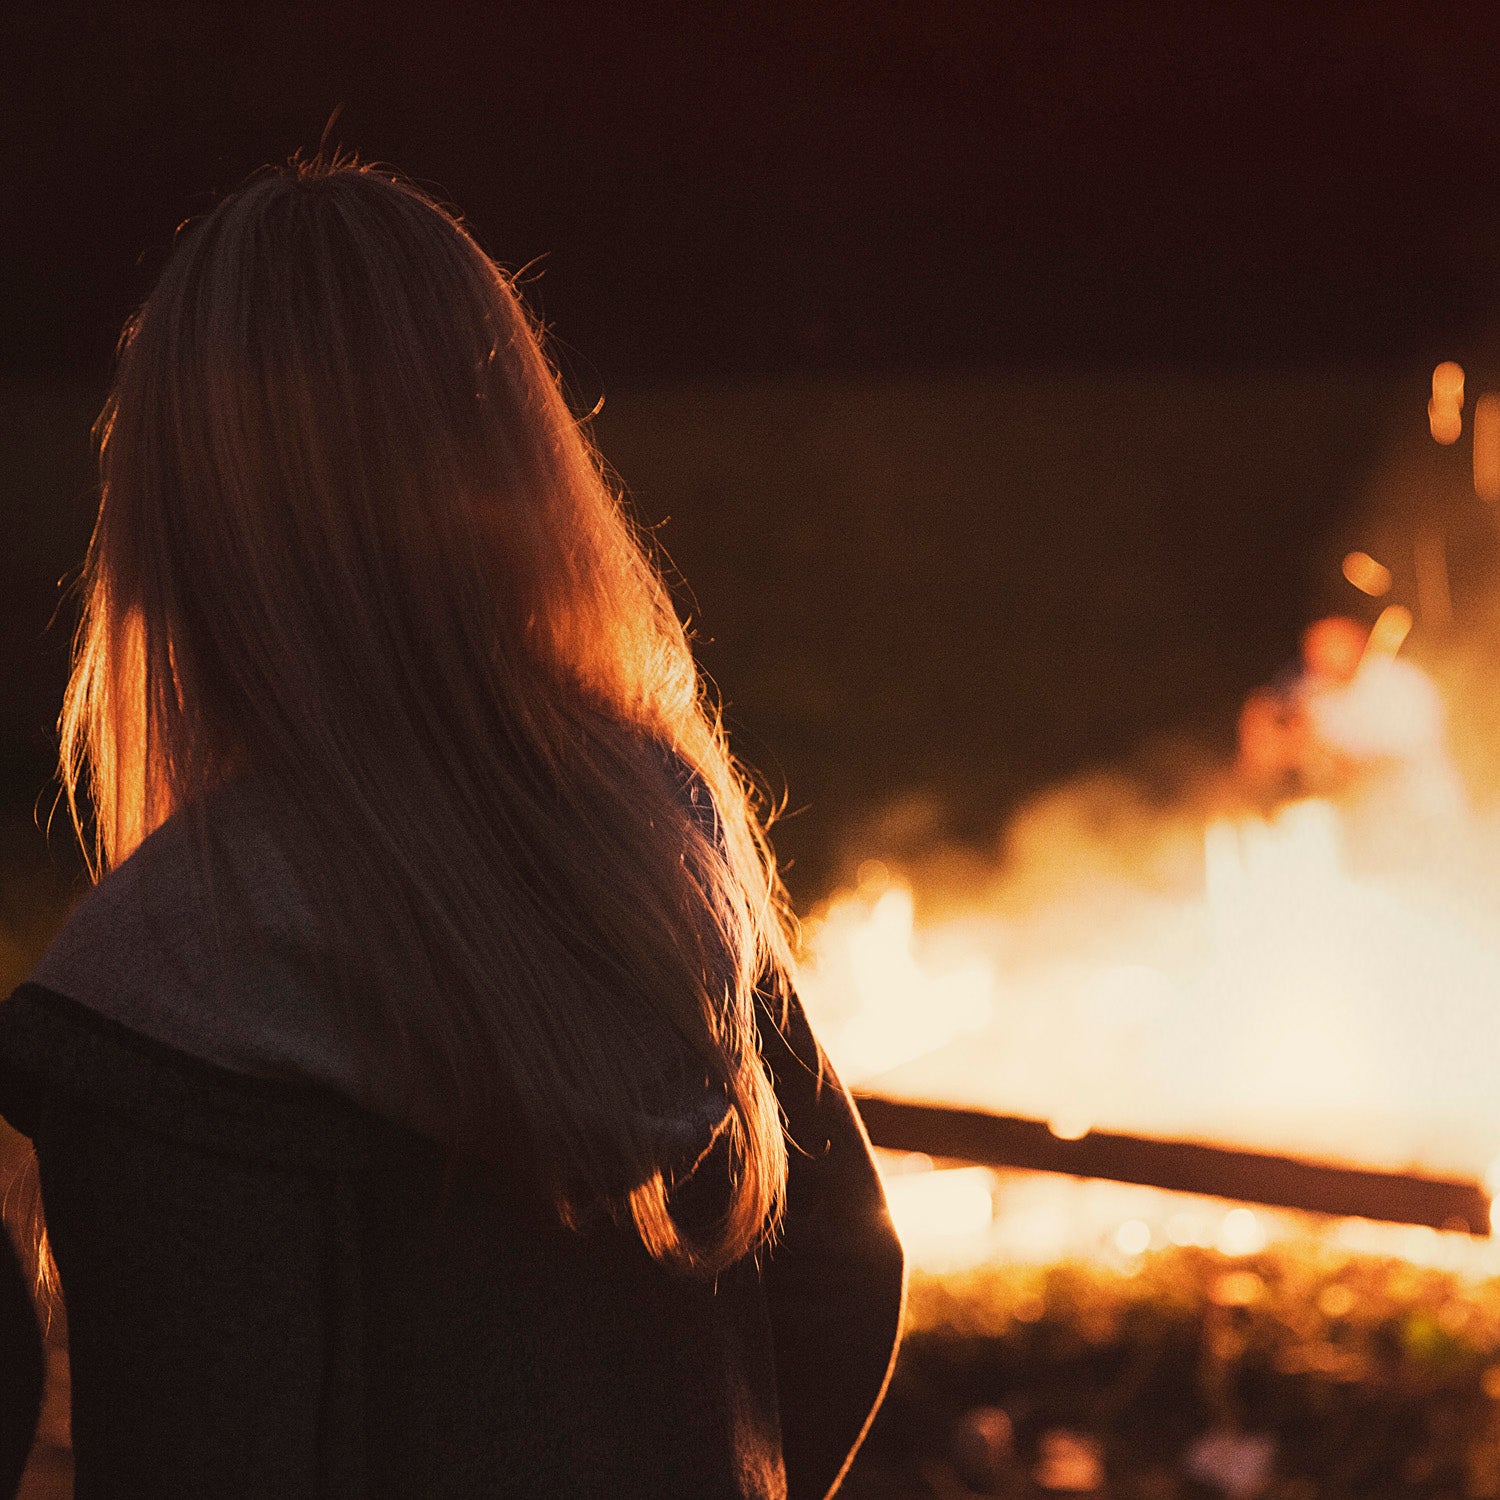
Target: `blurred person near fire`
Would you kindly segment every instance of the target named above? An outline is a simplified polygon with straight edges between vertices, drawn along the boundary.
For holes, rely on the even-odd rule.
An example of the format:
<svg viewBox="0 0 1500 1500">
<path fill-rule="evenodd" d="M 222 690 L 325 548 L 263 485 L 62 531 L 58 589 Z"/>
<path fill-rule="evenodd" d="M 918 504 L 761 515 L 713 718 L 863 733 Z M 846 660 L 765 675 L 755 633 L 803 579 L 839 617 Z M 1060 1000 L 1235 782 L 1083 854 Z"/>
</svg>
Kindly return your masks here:
<svg viewBox="0 0 1500 1500">
<path fill-rule="evenodd" d="M 453 216 L 389 171 L 323 160 L 261 174 L 189 229 L 126 336 L 100 425 L 102 499 L 83 579 L 85 609 L 62 721 L 62 776 L 80 838 L 91 818 L 96 884 L 0 1014 L 0 1112 L 34 1142 L 50 1252 L 66 1306 L 78 1494 L 665 1497 L 819 1500 L 836 1488 L 885 1388 L 902 1312 L 903 1261 L 862 1124 L 792 993 L 783 899 L 768 843 L 662 582 L 564 399 L 514 287 Z M 4 1350 L 27 1397 L 0 1414 L 0 1456 L 24 1451 L 36 1362 L 34 1339 Z"/>
<path fill-rule="evenodd" d="M 1412 621 L 1404 609 L 1386 610 L 1372 629 L 1341 615 L 1317 620 L 1302 633 L 1299 670 L 1248 698 L 1239 715 L 1236 781 L 1252 799 L 1265 805 L 1312 796 L 1353 802 L 1367 797 L 1378 799 L 1385 822 L 1435 830 L 1464 815 L 1467 798 L 1448 751 L 1446 714 L 1437 686 L 1421 667 L 1397 654 Z"/>
</svg>

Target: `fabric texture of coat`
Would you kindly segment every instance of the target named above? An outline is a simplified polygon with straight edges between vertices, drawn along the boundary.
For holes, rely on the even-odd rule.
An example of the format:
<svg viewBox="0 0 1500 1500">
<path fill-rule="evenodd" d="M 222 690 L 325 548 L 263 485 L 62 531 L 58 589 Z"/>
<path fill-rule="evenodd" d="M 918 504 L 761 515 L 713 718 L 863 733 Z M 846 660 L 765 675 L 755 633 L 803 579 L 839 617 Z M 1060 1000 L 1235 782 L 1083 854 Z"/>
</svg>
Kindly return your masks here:
<svg viewBox="0 0 1500 1500">
<path fill-rule="evenodd" d="M 77 1496 L 232 1497 L 567 1497 L 571 1500 L 819 1500 L 836 1487 L 881 1398 L 899 1333 L 904 1267 L 862 1126 L 794 998 L 783 1025 L 763 1014 L 762 1044 L 789 1131 L 789 1174 L 784 1229 L 775 1244 L 706 1283 L 664 1270 L 625 1229 L 566 1230 L 523 1172 L 499 1162 L 450 1170 L 439 1146 L 352 1099 L 298 1053 L 256 1055 L 239 1019 L 191 1012 L 193 905 L 166 870 L 170 839 L 160 831 L 86 898 L 45 963 L 0 1006 L 0 1113 L 34 1143 L 49 1234 L 67 1308 Z M 34 1420 L 38 1359 L 17 1304 L 15 1265 L 0 1256 L 0 1319 L 16 1331 L 0 1355 L 0 1384 L 21 1394 L 0 1413 L 0 1484 L 15 1482 L 5 1456 L 25 1449 Z M 291 1012 L 296 987 L 272 973 L 251 975 L 242 992 Z"/>
</svg>

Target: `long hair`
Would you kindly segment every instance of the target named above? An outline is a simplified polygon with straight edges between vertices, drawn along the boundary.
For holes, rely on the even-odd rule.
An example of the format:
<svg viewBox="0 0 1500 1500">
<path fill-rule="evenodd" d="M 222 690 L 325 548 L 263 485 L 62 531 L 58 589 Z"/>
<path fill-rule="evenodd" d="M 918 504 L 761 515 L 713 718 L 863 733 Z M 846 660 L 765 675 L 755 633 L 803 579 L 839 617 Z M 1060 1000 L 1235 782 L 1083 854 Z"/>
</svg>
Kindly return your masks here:
<svg viewBox="0 0 1500 1500">
<path fill-rule="evenodd" d="M 788 964 L 785 905 L 756 807 L 724 738 L 661 577 L 566 400 L 514 284 L 451 213 L 394 173 L 345 159 L 264 171 L 184 232 L 157 285 L 122 337 L 114 382 L 98 424 L 102 499 L 82 578 L 84 607 L 60 726 L 62 785 L 97 879 L 177 810 L 200 816 L 215 789 L 247 776 L 265 790 L 266 820 L 317 910 L 343 1015 L 367 1065 L 407 1079 L 413 1108 L 462 1153 L 519 1133 L 538 1176 L 569 1223 L 606 1211 L 670 1266 L 716 1272 L 773 1231 L 784 1192 L 786 1144 L 758 1038 L 757 995 L 780 995 Z M 692 1082 L 724 1106 L 716 1141 L 728 1184 L 708 1222 L 686 1228 L 672 1190 L 695 1166 L 675 1160 L 663 1119 Z"/>
</svg>

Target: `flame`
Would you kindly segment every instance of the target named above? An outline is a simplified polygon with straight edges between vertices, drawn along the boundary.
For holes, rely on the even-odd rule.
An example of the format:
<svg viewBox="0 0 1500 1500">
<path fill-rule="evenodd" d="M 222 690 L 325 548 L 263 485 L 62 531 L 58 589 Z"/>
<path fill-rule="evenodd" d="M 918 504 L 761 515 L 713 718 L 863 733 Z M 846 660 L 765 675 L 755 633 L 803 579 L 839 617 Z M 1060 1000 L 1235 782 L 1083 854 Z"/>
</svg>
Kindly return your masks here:
<svg viewBox="0 0 1500 1500">
<path fill-rule="evenodd" d="M 924 1157 L 914 1166 L 888 1167 L 884 1177 L 891 1216 L 907 1252 L 927 1267 L 942 1262 L 952 1267 L 982 1258 L 994 1217 L 994 1175 L 983 1167 L 936 1168 Z"/>
<path fill-rule="evenodd" d="M 1107 819 L 1085 815 L 1098 785 L 1056 795 L 1021 819 L 1004 863 L 976 899 L 946 911 L 884 868 L 834 898 L 812 925 L 802 990 L 845 1080 L 896 1097 L 984 1108 L 1045 1120 L 1066 1140 L 1099 1128 L 1481 1179 L 1500 1197 L 1500 816 L 1473 809 L 1446 752 L 1443 706 L 1431 678 L 1395 653 L 1410 626 L 1409 612 L 1385 611 L 1351 679 L 1308 679 L 1297 701 L 1311 736 L 1347 779 L 1261 815 L 1179 811 L 1135 827 L 1131 839 L 1085 831 Z M 904 1180 L 894 1193 L 920 1260 L 937 1245 L 950 1261 L 959 1242 L 1022 1259 L 1084 1253 L 1128 1258 L 1155 1244 L 1200 1245 L 1243 1257 L 1302 1224 L 1296 1217 L 1131 1187 L 990 1174 L 991 1213 L 980 1213 L 980 1177 L 936 1172 L 921 1187 Z M 1353 1223 L 1339 1234 L 1420 1260 L 1455 1256 L 1454 1240 L 1500 1269 L 1500 1250 L 1452 1235 Z"/>
<path fill-rule="evenodd" d="M 910 886 L 896 881 L 872 896 L 856 894 L 837 899 L 821 923 L 820 965 L 803 979 L 803 989 L 821 997 L 825 1013 L 837 1004 L 830 991 L 839 988 L 852 1007 L 837 1027 L 830 1049 L 845 1076 L 862 1082 L 926 1053 L 940 1049 L 956 1038 L 982 1031 L 992 1019 L 993 973 L 978 957 L 952 968 L 934 970 L 917 958 L 915 938 L 915 900 Z"/>
</svg>

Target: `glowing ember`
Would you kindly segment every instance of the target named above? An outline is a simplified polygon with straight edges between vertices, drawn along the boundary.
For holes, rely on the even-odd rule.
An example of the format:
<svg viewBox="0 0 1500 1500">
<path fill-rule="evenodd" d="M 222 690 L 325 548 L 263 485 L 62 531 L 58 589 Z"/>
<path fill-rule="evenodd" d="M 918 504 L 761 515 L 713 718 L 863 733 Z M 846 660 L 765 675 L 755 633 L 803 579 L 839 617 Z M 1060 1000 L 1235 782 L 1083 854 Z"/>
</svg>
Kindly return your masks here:
<svg viewBox="0 0 1500 1500">
<path fill-rule="evenodd" d="M 1446 360 L 1434 369 L 1432 381 L 1432 395 L 1428 405 L 1429 424 L 1432 437 L 1441 444 L 1448 445 L 1457 441 L 1462 429 L 1461 411 L 1464 397 L 1464 373 L 1460 365 Z"/>
<path fill-rule="evenodd" d="M 1435 367 L 1432 378 L 1432 400 L 1462 407 L 1464 396 L 1465 375 L 1462 366 L 1453 361 L 1444 361 Z"/>
<path fill-rule="evenodd" d="M 1393 582 L 1390 570 L 1364 551 L 1352 551 L 1345 556 L 1342 566 L 1343 576 L 1355 587 L 1371 597 L 1381 596 L 1389 592 Z"/>
</svg>

